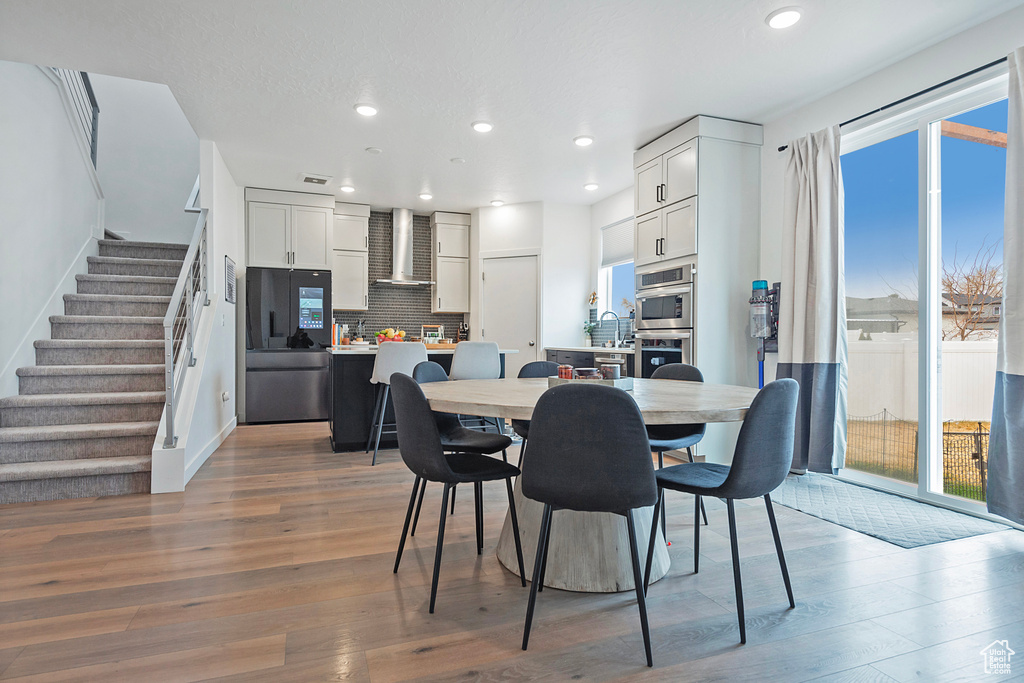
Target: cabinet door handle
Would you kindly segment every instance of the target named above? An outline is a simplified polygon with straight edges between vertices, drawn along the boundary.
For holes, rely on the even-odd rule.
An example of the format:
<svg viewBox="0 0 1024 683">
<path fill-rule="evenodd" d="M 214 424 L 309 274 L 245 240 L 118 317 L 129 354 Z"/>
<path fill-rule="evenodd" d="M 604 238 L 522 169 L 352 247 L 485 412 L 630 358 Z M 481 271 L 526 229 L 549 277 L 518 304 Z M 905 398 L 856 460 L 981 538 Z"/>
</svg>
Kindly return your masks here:
<svg viewBox="0 0 1024 683">
<path fill-rule="evenodd" d="M 656 186 L 656 202 L 660 202 L 661 200 L 661 186 L 660 184 Z"/>
<path fill-rule="evenodd" d="M 367 306 L 368 306 L 368 295 L 364 294 L 364 307 Z"/>
<path fill-rule="evenodd" d="M 441 253 L 441 243 L 439 240 L 438 245 L 438 255 L 442 254 Z"/>
<path fill-rule="evenodd" d="M 441 306 L 441 299 L 439 296 L 438 301 L 438 307 L 440 310 Z"/>
</svg>

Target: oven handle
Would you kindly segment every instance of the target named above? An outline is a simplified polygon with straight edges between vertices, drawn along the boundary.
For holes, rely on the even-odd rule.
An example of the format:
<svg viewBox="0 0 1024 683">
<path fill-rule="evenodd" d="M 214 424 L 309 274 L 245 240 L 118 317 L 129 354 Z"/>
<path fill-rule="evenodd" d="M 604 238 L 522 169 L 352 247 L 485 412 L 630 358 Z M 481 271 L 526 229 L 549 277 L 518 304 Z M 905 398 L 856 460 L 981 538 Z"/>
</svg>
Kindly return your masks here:
<svg viewBox="0 0 1024 683">
<path fill-rule="evenodd" d="M 656 297 L 669 296 L 676 294 L 688 294 L 692 293 L 692 285 L 687 285 L 683 287 L 675 287 L 662 290 L 647 290 L 642 292 L 638 292 L 636 296 L 637 300 L 642 301 L 647 299 Z"/>
<path fill-rule="evenodd" d="M 653 331 L 647 332 L 639 331 L 635 333 L 635 337 L 639 339 L 687 339 L 691 338 L 692 334 L 691 332 L 676 331 L 667 332 L 659 331 Z"/>
</svg>

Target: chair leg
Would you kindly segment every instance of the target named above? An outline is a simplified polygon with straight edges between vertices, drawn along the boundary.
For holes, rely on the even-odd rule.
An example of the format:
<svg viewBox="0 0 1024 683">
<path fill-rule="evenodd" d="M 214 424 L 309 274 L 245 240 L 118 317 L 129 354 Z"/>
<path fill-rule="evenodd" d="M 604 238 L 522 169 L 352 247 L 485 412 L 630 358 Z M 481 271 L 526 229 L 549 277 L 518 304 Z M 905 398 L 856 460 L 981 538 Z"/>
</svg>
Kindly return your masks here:
<svg viewBox="0 0 1024 683">
<path fill-rule="evenodd" d="M 708 524 L 708 520 L 705 508 L 702 499 L 700 505 L 700 513 L 703 520 L 704 525 L 707 526 Z M 686 450 L 689 462 L 691 463 L 695 462 L 691 447 L 687 447 Z"/>
<path fill-rule="evenodd" d="M 379 420 L 377 424 L 377 428 L 376 439 L 374 447 L 373 457 L 371 465 L 375 465 L 377 455 L 382 432 L 383 428 L 389 394 L 389 385 L 385 384 L 379 413 Z"/>
<path fill-rule="evenodd" d="M 665 506 L 662 506 L 661 511 L 661 517 L 660 521 L 663 535 L 667 544 L 667 518 Z M 658 451 L 658 468 L 661 469 L 664 467 L 664 457 L 663 452 Z"/>
<path fill-rule="evenodd" d="M 507 464 L 508 462 L 507 453 L 506 449 L 503 449 L 502 452 L 503 461 Z"/>
<path fill-rule="evenodd" d="M 645 587 L 641 582 L 641 576 L 635 526 L 632 510 L 626 512 L 627 529 L 629 537 L 632 566 L 639 610 L 646 657 L 648 666 L 653 668 L 653 663 L 648 618 L 645 597 Z"/>
<path fill-rule="evenodd" d="M 542 548 L 546 547 L 546 539 L 549 532 L 552 513 L 551 504 L 546 504 L 543 511 L 537 546 L 532 580 L 524 630 L 522 649 L 527 650 L 529 638 L 535 607 L 539 584 L 541 583 L 541 576 L 544 560 Z"/>
<path fill-rule="evenodd" d="M 773 535 L 781 570 L 783 577 L 789 600 L 790 608 L 795 608 L 795 604 L 790 579 L 781 541 L 774 512 L 772 503 L 770 498 L 770 494 L 765 494 L 764 498 Z"/>
<path fill-rule="evenodd" d="M 373 416 L 371 422 L 371 428 L 368 435 L 365 452 L 369 454 L 373 439 L 374 431 L 376 427 L 380 405 L 381 394 L 380 385 L 376 384 L 374 387 L 375 398 Z"/>
<path fill-rule="evenodd" d="M 658 487 L 658 497 L 653 514 L 651 522 L 651 533 L 647 553 L 646 564 L 643 583 L 645 595 L 649 587 L 650 578 L 657 533 L 657 525 L 664 499 L 664 488 Z"/>
<path fill-rule="evenodd" d="M 394 573 L 398 572 L 400 562 L 406 540 L 406 536 L 408 531 L 413 510 L 414 500 L 416 499 L 418 490 L 422 480 L 425 487 L 425 481 L 418 476 L 415 479 L 405 520 L 394 567 Z"/>
<path fill-rule="evenodd" d="M 525 571 L 522 550 L 517 514 L 515 506 L 513 489 L 510 477 L 505 480 L 508 496 L 510 517 L 513 531 L 522 586 L 526 587 Z"/>
<path fill-rule="evenodd" d="M 456 485 L 452 485 L 451 497 L 450 514 L 454 516 L 455 508 L 455 499 Z"/>
<path fill-rule="evenodd" d="M 523 437 L 521 445 L 519 459 L 517 467 L 521 470 L 522 468 L 524 455 L 526 451 L 528 439 L 527 437 Z"/>
<path fill-rule="evenodd" d="M 482 482 L 474 482 L 474 505 L 477 547 L 478 556 L 482 554 L 483 540 L 483 522 L 482 499 Z"/>
<path fill-rule="evenodd" d="M 700 524 L 698 518 L 698 512 L 703 506 L 702 497 L 698 495 L 695 495 L 694 520 L 694 572 L 695 574 L 699 572 L 700 538 Z"/>
<path fill-rule="evenodd" d="M 415 536 L 417 526 L 425 491 L 426 482 L 425 479 L 419 491 L 418 500 L 416 506 L 411 529 L 410 536 Z"/>
<path fill-rule="evenodd" d="M 746 643 L 744 608 L 742 591 L 740 565 L 735 515 L 734 502 L 731 498 L 727 500 L 733 569 L 737 609 L 741 645 Z"/>
<path fill-rule="evenodd" d="M 553 524 L 553 514 L 552 512 L 547 524 L 547 529 L 543 551 L 543 555 L 541 569 L 540 583 L 537 591 L 542 592 L 544 588 L 544 584 L 546 580 L 546 570 L 548 562 L 550 541 L 551 537 L 551 531 Z"/>
<path fill-rule="evenodd" d="M 429 613 L 434 613 L 440 566 L 441 561 L 447 509 L 448 495 L 451 488 L 451 484 L 445 484 L 442 500 L 441 509 L 436 548 L 429 609 Z"/>
</svg>

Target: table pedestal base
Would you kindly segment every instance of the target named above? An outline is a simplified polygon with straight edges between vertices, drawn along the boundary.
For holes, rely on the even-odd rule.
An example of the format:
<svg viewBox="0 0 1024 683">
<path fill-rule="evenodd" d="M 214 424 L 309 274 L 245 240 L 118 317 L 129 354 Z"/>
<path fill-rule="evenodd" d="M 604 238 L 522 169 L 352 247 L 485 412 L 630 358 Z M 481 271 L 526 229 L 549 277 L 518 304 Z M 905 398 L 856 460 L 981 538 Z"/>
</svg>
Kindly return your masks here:
<svg viewBox="0 0 1024 683">
<path fill-rule="evenodd" d="M 609 592 L 632 591 L 635 587 L 630 556 L 628 532 L 625 517 L 611 513 L 579 512 L 568 510 L 558 510 L 553 513 L 549 554 L 544 585 L 552 588 L 582 592 Z M 536 548 L 544 505 L 523 496 L 518 477 L 513 491 L 520 529 L 524 562 L 528 581 L 532 578 Z M 497 559 L 512 573 L 519 575 L 510 517 L 506 516 L 497 548 Z M 633 511 L 642 576 L 644 570 L 653 511 L 653 506 Z M 670 566 L 670 560 L 662 533 L 659 529 L 652 565 L 651 582 L 657 581 L 666 574 Z"/>
</svg>

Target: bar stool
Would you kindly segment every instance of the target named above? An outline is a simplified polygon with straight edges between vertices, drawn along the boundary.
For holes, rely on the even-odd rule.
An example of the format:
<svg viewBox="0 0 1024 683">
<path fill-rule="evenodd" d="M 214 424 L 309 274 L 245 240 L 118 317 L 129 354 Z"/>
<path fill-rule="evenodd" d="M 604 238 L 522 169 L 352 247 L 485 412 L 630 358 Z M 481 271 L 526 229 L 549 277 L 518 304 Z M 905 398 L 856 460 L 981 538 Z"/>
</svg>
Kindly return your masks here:
<svg viewBox="0 0 1024 683">
<path fill-rule="evenodd" d="M 506 450 L 512 443 L 511 439 L 502 434 L 492 434 L 466 428 L 460 422 L 456 414 L 432 411 L 437 426 L 443 449 L 446 453 L 475 453 L 483 455 L 494 455 L 500 451 L 504 462 L 508 462 Z M 419 384 L 448 381 L 448 377 L 442 366 L 435 362 L 425 361 L 416 365 L 412 374 L 413 379 Z M 410 535 L 414 537 L 418 521 L 425 488 L 425 483 L 420 489 L 418 502 L 417 502 Z M 451 512 L 454 514 L 456 488 L 453 483 L 451 493 Z"/>
<path fill-rule="evenodd" d="M 652 521 L 644 583 L 645 593 L 649 584 L 650 566 L 656 541 L 656 523 L 660 509 L 664 509 L 664 489 L 694 494 L 698 505 L 702 496 L 709 495 L 725 499 L 727 504 L 736 602 L 741 644 L 746 642 L 745 623 L 734 500 L 763 497 L 790 606 L 795 607 L 791 584 L 770 495 L 785 479 L 792 465 L 799 386 L 795 380 L 787 378 L 769 383 L 755 396 L 739 432 L 731 466 L 713 463 L 686 463 L 659 470 L 656 474 L 658 497 Z M 694 574 L 699 571 L 700 529 L 695 510 L 694 529 Z"/>
<path fill-rule="evenodd" d="M 465 341 L 457 343 L 453 356 L 449 376 L 451 380 L 482 379 L 498 379 L 501 375 L 501 364 L 499 348 L 496 342 L 470 341 Z M 477 417 L 482 427 L 486 430 L 488 423 L 488 418 Z M 498 421 L 495 417 L 493 423 L 497 431 L 501 431 Z"/>
<path fill-rule="evenodd" d="M 429 606 L 430 614 L 434 611 L 442 553 L 449 491 L 458 483 L 473 483 L 476 506 L 476 535 L 478 555 L 482 553 L 483 541 L 483 482 L 505 480 L 505 485 L 522 586 L 526 586 L 525 571 L 511 479 L 520 474 L 519 469 L 505 462 L 478 453 L 456 453 L 445 457 L 434 416 L 420 387 L 412 378 L 396 373 L 391 379 L 394 389 L 394 398 L 400 454 L 407 467 L 416 474 L 394 567 L 394 574 L 398 571 L 418 490 L 425 487 L 427 481 L 437 481 L 445 484 L 442 499 Z"/>
<path fill-rule="evenodd" d="M 427 360 L 426 346 L 422 343 L 408 342 L 384 342 L 379 345 L 370 382 L 375 386 L 376 398 L 371 430 L 366 447 L 366 453 L 370 450 L 371 443 L 373 443 L 373 457 L 371 465 L 375 463 L 384 426 L 384 419 L 388 403 L 391 376 L 395 373 L 399 373 L 411 376 L 416 365 Z M 388 434 L 396 434 L 396 430 L 388 430 Z M 376 432 L 376 438 L 374 442 L 374 432 Z"/>
<path fill-rule="evenodd" d="M 647 429 L 652 451 L 658 455 L 659 470 L 664 467 L 664 452 L 672 450 L 686 450 L 689 462 L 694 462 L 692 447 L 701 441 L 706 431 L 706 424 L 680 424 L 676 425 L 649 425 Z M 658 367 L 652 375 L 652 379 L 661 379 L 698 382 L 704 381 L 701 371 L 695 366 L 682 363 L 673 363 Z M 704 524 L 708 524 L 707 517 L 703 502 L 699 505 Z M 663 536 L 666 532 L 665 511 L 663 508 L 661 521 Z"/>
<path fill-rule="evenodd" d="M 521 368 L 518 374 L 518 378 L 543 378 L 557 375 L 558 367 L 557 363 L 549 361 L 534 361 L 526 364 Z M 513 419 L 511 422 L 513 430 L 522 438 L 518 467 L 522 467 L 523 458 L 526 451 L 530 424 L 530 420 Z"/>
</svg>

